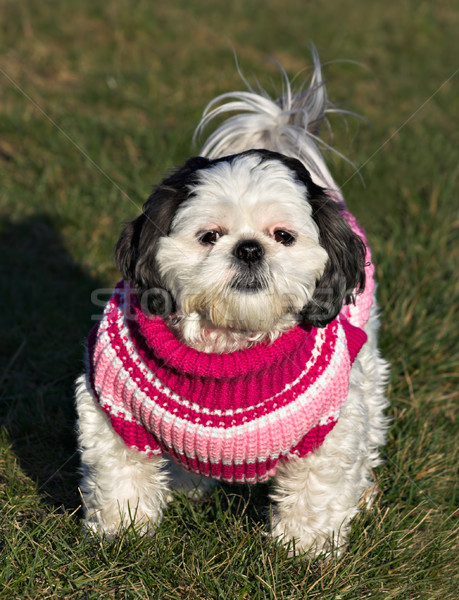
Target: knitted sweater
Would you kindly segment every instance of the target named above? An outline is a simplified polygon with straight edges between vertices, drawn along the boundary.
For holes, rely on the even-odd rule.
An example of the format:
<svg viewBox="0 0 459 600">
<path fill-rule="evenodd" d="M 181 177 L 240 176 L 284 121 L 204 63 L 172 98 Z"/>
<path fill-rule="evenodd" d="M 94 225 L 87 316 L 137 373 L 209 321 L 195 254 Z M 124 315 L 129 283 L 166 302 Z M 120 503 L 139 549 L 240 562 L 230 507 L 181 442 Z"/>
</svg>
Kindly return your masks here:
<svg viewBox="0 0 459 600">
<path fill-rule="evenodd" d="M 117 285 L 100 321 L 93 329 L 88 339 L 89 375 L 93 391 L 115 430 L 129 447 L 151 456 L 167 453 L 187 470 L 224 481 L 252 483 L 265 480 L 274 475 L 278 461 L 302 457 L 319 447 L 335 425 L 348 391 L 350 367 L 367 336 L 361 328 L 368 318 L 373 284 L 373 266 L 367 265 L 367 287 L 354 305 L 343 307 L 341 314 L 323 329 L 297 327 L 280 336 L 271 344 L 263 343 L 248 349 L 220 355 L 196 351 L 178 340 L 161 317 L 148 317 L 141 311 L 137 297 L 129 284 L 122 281 Z"/>
</svg>

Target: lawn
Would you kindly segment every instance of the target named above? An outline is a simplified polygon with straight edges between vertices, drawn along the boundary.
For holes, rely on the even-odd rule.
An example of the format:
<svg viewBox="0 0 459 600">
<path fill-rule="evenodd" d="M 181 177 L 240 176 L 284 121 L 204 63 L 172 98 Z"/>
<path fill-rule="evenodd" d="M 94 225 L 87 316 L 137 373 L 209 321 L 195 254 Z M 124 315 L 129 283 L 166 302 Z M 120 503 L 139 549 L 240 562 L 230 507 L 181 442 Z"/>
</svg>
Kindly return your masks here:
<svg viewBox="0 0 459 600">
<path fill-rule="evenodd" d="M 457 597 L 457 482 L 458 321 L 458 104 L 459 11 L 451 0 L 441 2 L 337 0 L 321 3 L 293 0 L 172 1 L 2 0 L 0 4 L 0 460 L 0 599 L 265 599 L 452 599 Z M 330 98 L 339 106 L 360 113 L 367 120 L 333 118 L 333 144 L 354 163 L 354 167 L 331 155 L 330 164 L 351 208 L 368 232 L 376 266 L 382 317 L 381 349 L 392 365 L 389 392 L 392 425 L 382 467 L 375 473 L 381 492 L 371 510 L 361 512 L 354 521 L 348 552 L 342 558 L 325 562 L 287 557 L 287 552 L 264 535 L 269 514 L 266 484 L 251 488 L 224 486 L 194 504 L 178 496 L 154 537 L 140 537 L 133 532 L 104 543 L 82 534 L 72 391 L 74 379 L 82 369 L 83 343 L 98 310 L 91 300 L 93 290 L 109 288 L 119 279 L 111 257 L 122 222 L 135 217 L 151 189 L 168 169 L 199 149 L 191 146 L 192 133 L 207 102 L 217 94 L 242 87 L 234 55 L 247 79 L 274 92 L 281 87 L 278 60 L 298 82 L 309 72 L 308 43 L 315 42 L 322 60 Z"/>
</svg>

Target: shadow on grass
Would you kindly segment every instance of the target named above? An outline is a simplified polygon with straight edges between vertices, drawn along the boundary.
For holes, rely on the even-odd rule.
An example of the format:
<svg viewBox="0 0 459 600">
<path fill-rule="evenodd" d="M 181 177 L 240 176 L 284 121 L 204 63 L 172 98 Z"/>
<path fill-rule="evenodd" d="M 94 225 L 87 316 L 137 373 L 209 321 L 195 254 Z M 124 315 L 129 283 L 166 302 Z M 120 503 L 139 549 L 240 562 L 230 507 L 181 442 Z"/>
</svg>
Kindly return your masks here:
<svg viewBox="0 0 459 600">
<path fill-rule="evenodd" d="M 269 498 L 270 485 L 266 483 L 252 485 L 219 483 L 212 491 L 197 499 L 191 499 L 184 493 L 176 493 L 174 499 L 169 505 L 165 514 L 165 518 L 160 529 L 165 535 L 177 536 L 184 540 L 197 534 L 203 542 L 209 538 L 213 539 L 212 543 L 222 535 L 231 535 L 236 539 L 241 535 L 249 535 L 261 534 L 263 537 L 270 527 L 270 519 L 272 507 Z"/>
<path fill-rule="evenodd" d="M 220 487 L 220 505 L 216 510 L 228 511 L 239 519 L 243 513 L 247 519 L 248 523 L 254 526 L 264 526 L 269 523 L 271 506 L 268 493 L 272 490 L 269 483 L 262 483 L 253 485 L 227 484 L 223 483 Z"/>
<path fill-rule="evenodd" d="M 39 491 L 51 504 L 73 509 L 79 506 L 75 422 L 73 403 L 73 382 L 83 367 L 84 340 L 91 326 L 91 291 L 101 284 L 89 276 L 74 262 L 66 249 L 53 219 L 45 214 L 36 214 L 19 222 L 3 219 L 0 225 L 0 337 L 0 428 L 5 429 L 23 471 L 37 483 Z"/>
</svg>

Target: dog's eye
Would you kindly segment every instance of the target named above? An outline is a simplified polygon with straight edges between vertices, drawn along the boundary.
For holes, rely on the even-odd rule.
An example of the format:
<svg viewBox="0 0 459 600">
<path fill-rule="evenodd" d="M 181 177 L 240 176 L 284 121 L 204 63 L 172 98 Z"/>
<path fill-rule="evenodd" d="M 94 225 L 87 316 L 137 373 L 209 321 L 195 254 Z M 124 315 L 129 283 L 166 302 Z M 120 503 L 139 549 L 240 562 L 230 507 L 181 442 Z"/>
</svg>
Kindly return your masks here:
<svg viewBox="0 0 459 600">
<path fill-rule="evenodd" d="M 221 236 L 221 235 L 218 231 L 212 230 L 210 231 L 205 232 L 199 236 L 199 240 L 202 244 L 207 245 L 212 245 L 216 243 Z"/>
<path fill-rule="evenodd" d="M 295 241 L 295 236 L 291 233 L 287 231 L 283 230 L 276 230 L 273 236 L 275 241 L 280 243 L 285 246 L 289 246 L 293 244 Z"/>
</svg>

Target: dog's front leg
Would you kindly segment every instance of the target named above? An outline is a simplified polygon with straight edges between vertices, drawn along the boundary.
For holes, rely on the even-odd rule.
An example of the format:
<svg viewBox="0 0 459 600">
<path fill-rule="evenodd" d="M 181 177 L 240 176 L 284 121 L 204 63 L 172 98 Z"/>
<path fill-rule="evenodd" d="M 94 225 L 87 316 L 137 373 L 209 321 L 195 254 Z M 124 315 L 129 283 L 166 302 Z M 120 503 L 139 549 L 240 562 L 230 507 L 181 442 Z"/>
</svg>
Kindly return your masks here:
<svg viewBox="0 0 459 600">
<path fill-rule="evenodd" d="M 279 461 L 272 498 L 276 504 L 274 508 L 272 535 L 287 543 L 294 542 L 296 551 L 308 551 L 314 554 L 334 552 L 338 553 L 345 549 L 347 534 L 352 517 L 357 513 L 359 504 L 362 499 L 370 500 L 374 486 L 372 470 L 379 462 L 377 447 L 381 442 L 384 422 L 382 410 L 386 402 L 363 365 L 356 364 L 352 369 L 349 393 L 345 406 L 336 426 L 327 436 L 321 447 L 308 456 L 287 462 Z M 373 395 L 368 393 L 368 386 L 373 387 Z"/>
<path fill-rule="evenodd" d="M 85 516 L 84 523 L 90 529 L 101 534 L 114 535 L 120 529 L 132 525 L 142 531 L 153 529 L 160 522 L 169 492 L 168 477 L 163 468 L 164 460 L 160 457 L 148 458 L 136 451 L 128 448 L 112 428 L 109 420 L 94 398 L 87 385 L 86 379 L 83 375 L 77 382 L 76 404 L 78 415 L 78 434 L 83 476 L 81 486 Z"/>
<path fill-rule="evenodd" d="M 290 552 L 301 553 L 305 551 L 312 555 L 338 553 L 345 549 L 347 532 L 351 518 L 355 515 L 363 488 L 372 484 L 363 476 L 365 483 L 356 480 L 362 480 L 361 465 L 356 465 L 346 473 L 338 457 L 325 457 L 323 451 L 320 456 L 312 456 L 281 464 L 278 468 L 275 480 L 275 491 L 270 495 L 275 504 L 273 508 L 272 535 L 285 544 L 291 543 Z"/>
</svg>

